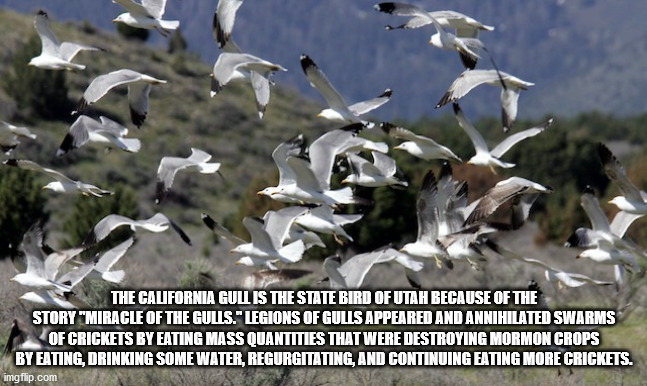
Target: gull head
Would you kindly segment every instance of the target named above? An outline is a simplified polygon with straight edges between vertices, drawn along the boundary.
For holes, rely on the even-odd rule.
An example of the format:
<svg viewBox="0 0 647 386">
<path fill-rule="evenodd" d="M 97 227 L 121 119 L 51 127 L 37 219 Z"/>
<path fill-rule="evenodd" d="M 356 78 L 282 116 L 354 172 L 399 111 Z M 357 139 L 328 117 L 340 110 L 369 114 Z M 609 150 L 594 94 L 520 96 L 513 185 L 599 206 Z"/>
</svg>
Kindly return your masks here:
<svg viewBox="0 0 647 386">
<path fill-rule="evenodd" d="M 65 190 L 62 184 L 58 181 L 54 181 L 49 183 L 42 187 L 42 190 L 52 190 L 52 191 L 61 193 L 65 192 Z"/>
<path fill-rule="evenodd" d="M 346 183 L 355 184 L 357 183 L 357 177 L 355 174 L 351 174 L 341 181 L 342 184 L 348 184 Z"/>
<path fill-rule="evenodd" d="M 128 13 L 123 13 L 119 15 L 114 19 L 111 21 L 114 23 L 125 23 L 127 18 L 130 16 Z"/>
<path fill-rule="evenodd" d="M 244 256 L 240 258 L 233 264 L 237 265 L 254 266 L 254 264 L 252 260 L 249 256 Z"/>
<path fill-rule="evenodd" d="M 268 187 L 264 189 L 256 193 L 259 195 L 271 196 L 275 194 L 278 194 L 282 192 L 282 189 L 278 187 Z"/>
</svg>

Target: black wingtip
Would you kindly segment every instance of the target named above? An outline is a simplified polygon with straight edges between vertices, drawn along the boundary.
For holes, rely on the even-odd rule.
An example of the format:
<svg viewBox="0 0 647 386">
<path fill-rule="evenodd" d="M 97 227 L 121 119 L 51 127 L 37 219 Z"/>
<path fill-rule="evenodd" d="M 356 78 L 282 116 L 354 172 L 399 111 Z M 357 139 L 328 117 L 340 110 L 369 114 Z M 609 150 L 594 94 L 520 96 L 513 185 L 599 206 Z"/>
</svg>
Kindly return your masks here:
<svg viewBox="0 0 647 386">
<path fill-rule="evenodd" d="M 596 145 L 598 154 L 601 162 L 603 165 L 609 163 L 613 161 L 614 157 L 610 150 L 609 150 L 607 146 L 600 142 L 599 141 Z"/>
<path fill-rule="evenodd" d="M 160 181 L 158 181 L 156 185 L 156 187 L 155 204 L 159 205 L 161 201 L 165 198 L 167 191 L 165 188 L 164 183 Z"/>
<path fill-rule="evenodd" d="M 453 103 L 452 105 L 454 113 L 457 115 L 462 112 L 462 111 L 458 103 Z"/>
<path fill-rule="evenodd" d="M 570 235 L 566 242 L 564 243 L 564 247 L 570 248 L 574 247 L 578 247 L 580 243 L 580 239 L 576 231 L 574 233 Z"/>
<path fill-rule="evenodd" d="M 466 69 L 471 70 L 475 69 L 477 62 L 478 59 L 473 57 L 470 55 L 459 52 L 459 56 L 461 61 L 463 65 Z"/>
<path fill-rule="evenodd" d="M 302 54 L 300 57 L 300 61 L 302 69 L 305 74 L 309 68 L 313 67 L 317 69 L 317 65 L 315 63 L 308 55 Z"/>
<path fill-rule="evenodd" d="M 185 232 L 175 223 L 171 220 L 169 218 L 169 222 L 172 228 L 179 234 L 181 238 L 187 245 L 192 246 L 192 244 L 191 240 Z"/>
<path fill-rule="evenodd" d="M 215 229 L 216 223 L 210 216 L 205 213 L 201 213 L 201 218 L 203 222 L 207 227 L 213 231 Z"/>
<path fill-rule="evenodd" d="M 8 159 L 4 161 L 3 160 L 3 165 L 4 164 L 8 166 L 18 167 L 17 160 L 12 158 L 13 159 Z"/>
<path fill-rule="evenodd" d="M 429 170 L 425 175 L 423 179 L 423 181 L 420 190 L 427 190 L 433 188 L 436 184 L 435 176 L 432 170 Z"/>
<path fill-rule="evenodd" d="M 383 93 L 378 96 L 378 98 L 387 97 L 387 98 L 391 98 L 393 92 L 392 89 L 388 88 L 383 92 Z"/>
<path fill-rule="evenodd" d="M 139 128 L 142 126 L 146 118 L 146 112 L 142 113 L 137 113 L 134 109 L 130 108 L 130 114 L 132 123 Z"/>
<path fill-rule="evenodd" d="M 391 2 L 385 2 L 374 5 L 374 9 L 380 12 L 391 14 L 392 14 L 396 7 L 395 8 L 395 3 Z"/>
<path fill-rule="evenodd" d="M 584 188 L 583 193 L 584 194 L 591 194 L 595 196 L 595 191 L 592 186 L 588 185 Z"/>
<path fill-rule="evenodd" d="M 360 122 L 356 122 L 358 123 L 353 123 L 340 128 L 340 130 L 354 132 L 352 133 L 357 134 L 359 133 L 364 129 L 365 125 Z"/>
<path fill-rule="evenodd" d="M 387 122 L 381 122 L 380 124 L 380 128 L 387 134 L 388 134 L 394 129 L 397 127 L 391 123 Z"/>
<path fill-rule="evenodd" d="M 501 111 L 501 115 L 504 133 L 507 133 L 511 128 L 514 122 L 504 108 L 502 108 Z"/>
<path fill-rule="evenodd" d="M 450 163 L 448 162 L 450 161 L 444 161 L 442 166 L 441 168 L 440 177 L 438 178 L 442 179 L 446 177 L 450 177 L 450 179 L 453 175 L 453 171 Z"/>
<path fill-rule="evenodd" d="M 90 246 L 94 245 L 98 242 L 97 237 L 94 231 L 91 231 L 86 237 L 86 238 L 82 243 L 81 245 L 84 246 Z"/>
<path fill-rule="evenodd" d="M 48 14 L 43 9 L 39 9 L 36 13 L 36 15 L 43 16 L 47 18 L 48 18 Z"/>
<path fill-rule="evenodd" d="M 74 142 L 74 137 L 69 133 L 67 133 L 58 149 L 56 154 L 57 156 L 61 156 L 75 149 Z"/>
</svg>

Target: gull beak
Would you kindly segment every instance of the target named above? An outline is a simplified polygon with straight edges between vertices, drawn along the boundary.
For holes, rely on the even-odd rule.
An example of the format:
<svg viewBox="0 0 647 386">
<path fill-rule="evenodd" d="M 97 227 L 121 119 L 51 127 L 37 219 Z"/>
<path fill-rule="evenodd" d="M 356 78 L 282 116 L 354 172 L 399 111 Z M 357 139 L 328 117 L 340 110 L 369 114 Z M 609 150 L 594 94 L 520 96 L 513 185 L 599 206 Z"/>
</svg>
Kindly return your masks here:
<svg viewBox="0 0 647 386">
<path fill-rule="evenodd" d="M 241 265 L 242 264 L 238 261 L 237 261 L 233 264 L 237 265 Z"/>
<path fill-rule="evenodd" d="M 323 117 L 321 113 L 320 113 L 315 116 L 320 118 Z"/>
<path fill-rule="evenodd" d="M 577 259 L 581 258 L 581 254 L 579 254 L 576 256 L 576 260 Z"/>
<path fill-rule="evenodd" d="M 259 191 L 255 194 L 260 195 L 264 195 L 266 194 L 262 191 Z"/>
<path fill-rule="evenodd" d="M 393 150 L 402 150 L 404 149 L 400 146 L 402 145 L 398 145 L 394 147 L 393 146 Z"/>
<path fill-rule="evenodd" d="M 209 75 L 210 78 L 214 78 L 214 74 L 212 73 L 210 74 Z"/>
<path fill-rule="evenodd" d="M 346 184 L 349 183 L 348 179 L 347 178 L 341 181 L 342 184 Z"/>
<path fill-rule="evenodd" d="M 46 190 L 47 188 L 48 187 L 44 186 L 40 189 L 42 190 Z"/>
<path fill-rule="evenodd" d="M 112 21 L 113 23 L 117 23 L 120 21 L 117 19 L 113 19 Z"/>
</svg>

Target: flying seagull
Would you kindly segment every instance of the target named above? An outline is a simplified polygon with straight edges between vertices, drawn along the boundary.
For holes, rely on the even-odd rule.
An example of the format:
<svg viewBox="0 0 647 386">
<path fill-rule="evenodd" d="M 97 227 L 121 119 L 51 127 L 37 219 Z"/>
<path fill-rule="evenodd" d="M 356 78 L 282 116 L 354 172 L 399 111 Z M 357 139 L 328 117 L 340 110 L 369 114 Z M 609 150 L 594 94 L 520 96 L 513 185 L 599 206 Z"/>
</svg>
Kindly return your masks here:
<svg viewBox="0 0 647 386">
<path fill-rule="evenodd" d="M 357 155 L 351 153 L 346 156 L 351 167 L 352 173 L 345 178 L 341 183 L 352 183 L 360 186 L 371 187 L 389 186 L 397 188 L 406 188 L 408 183 L 396 177 L 397 169 L 395 160 L 379 152 L 371 152 L 374 162 L 372 163 Z"/>
<path fill-rule="evenodd" d="M 56 279 L 60 265 L 50 264 L 46 264 L 47 256 L 41 248 L 43 237 L 43 232 L 39 223 L 31 226 L 25 234 L 24 234 L 19 248 L 23 252 L 26 263 L 26 269 L 24 273 L 19 273 L 10 279 L 24 286 L 39 290 L 58 290 L 66 292 L 70 291 L 72 287 L 71 283 L 65 283 Z"/>
<path fill-rule="evenodd" d="M 89 277 L 95 276 L 112 283 L 121 283 L 125 277 L 125 272 L 122 270 L 110 270 L 125 254 L 127 251 L 134 243 L 134 238 L 131 237 L 113 248 L 105 252 L 100 255 L 96 256 L 97 261 Z"/>
<path fill-rule="evenodd" d="M 479 57 L 475 51 L 484 47 L 483 43 L 477 38 L 478 29 L 486 29 L 485 26 L 466 16 L 452 11 L 428 12 L 421 8 L 412 4 L 388 2 L 378 4 L 373 7 L 381 12 L 402 16 L 408 16 L 413 18 L 412 25 L 419 27 L 429 24 L 433 24 L 437 33 L 431 36 L 429 44 L 442 49 L 457 51 L 463 64 L 466 68 L 471 70 L 475 68 L 477 60 Z M 450 33 L 444 29 L 448 27 L 457 29 L 457 35 Z M 436 18 L 436 16 L 442 17 L 442 22 Z M 448 16 L 453 17 L 451 24 Z M 393 27 L 387 26 L 387 29 L 394 29 Z M 399 28 L 406 28 L 406 24 Z M 479 26 L 475 27 L 476 22 Z M 459 33 L 463 36 L 457 36 Z"/>
<path fill-rule="evenodd" d="M 465 221 L 464 225 L 468 225 L 473 224 L 485 218 L 496 211 L 496 209 L 508 201 L 512 200 L 521 195 L 546 193 L 550 193 L 554 190 L 551 187 L 542 185 L 538 183 L 519 177 L 511 177 L 507 179 L 499 182 L 495 186 L 488 190 L 475 207 Z"/>
<path fill-rule="evenodd" d="M 456 36 L 461 37 L 470 37 L 477 38 L 479 30 L 493 31 L 495 27 L 486 25 L 470 17 L 461 13 L 450 10 L 444 10 L 440 11 L 433 11 L 426 13 L 433 18 L 444 28 L 451 28 L 456 30 Z M 373 6 L 376 10 L 382 12 L 398 16 L 411 17 L 406 23 L 394 27 L 389 25 L 385 28 L 389 30 L 400 29 L 413 29 L 422 27 L 433 23 L 430 18 L 419 14 L 419 10 L 409 4 L 394 2 L 384 2 Z"/>
<path fill-rule="evenodd" d="M 45 168 L 32 161 L 24 160 L 9 159 L 2 162 L 6 165 L 21 168 L 19 169 L 29 170 L 42 173 L 56 180 L 45 185 L 42 189 L 47 189 L 61 193 L 68 193 L 79 192 L 86 196 L 94 196 L 99 197 L 113 194 L 113 192 L 101 189 L 96 186 L 71 179 L 59 172 L 49 168 Z"/>
<path fill-rule="evenodd" d="M 484 166 L 489 166 L 493 173 L 496 173 L 495 167 L 507 168 L 511 168 L 516 165 L 499 160 L 503 155 L 511 149 L 514 145 L 523 140 L 537 135 L 552 125 L 553 119 L 551 118 L 541 126 L 536 127 L 519 132 L 509 136 L 491 150 L 489 150 L 487 144 L 481 135 L 464 114 L 458 104 L 454 102 L 453 106 L 456 118 L 459 124 L 470 138 L 473 144 L 476 154 L 466 163 L 470 164 Z"/>
<path fill-rule="evenodd" d="M 424 160 L 441 159 L 454 160 L 458 162 L 462 162 L 461 158 L 452 152 L 451 149 L 439 144 L 430 138 L 416 134 L 407 129 L 385 122 L 379 125 L 390 137 L 407 140 L 394 148 L 394 150 L 403 150 L 416 157 Z"/>
<path fill-rule="evenodd" d="M 18 137 L 23 137 L 32 139 L 36 139 L 36 135 L 31 133 L 26 127 L 19 127 L 4 121 L 0 121 L 0 149 L 6 153 L 4 154 L 9 154 L 20 142 L 18 141 Z"/>
<path fill-rule="evenodd" d="M 597 143 L 597 150 L 605 172 L 608 177 L 618 188 L 622 195 L 614 197 L 609 203 L 613 204 L 623 211 L 632 214 L 639 215 L 643 215 L 647 214 L 647 193 L 638 189 L 634 183 L 629 179 L 622 165 L 606 146 L 601 143 Z"/>
<path fill-rule="evenodd" d="M 404 245 L 400 251 L 414 257 L 423 258 L 434 258 L 438 267 L 441 268 L 443 264 L 441 257 L 450 270 L 453 265 L 444 247 L 438 240 L 439 233 L 438 214 L 438 191 L 435 177 L 433 171 L 429 170 L 425 176 L 418 194 L 416 203 L 417 213 L 418 231 L 416 241 Z"/>
<path fill-rule="evenodd" d="M 348 123 L 355 123 L 360 122 L 367 126 L 372 126 L 372 123 L 360 120 L 359 116 L 367 113 L 379 107 L 389 101 L 392 94 L 391 90 L 387 89 L 377 97 L 373 99 L 348 105 L 338 91 L 337 91 L 324 74 L 309 56 L 303 54 L 300 58 L 301 65 L 305 75 L 310 83 L 324 98 L 328 104 L 329 108 L 322 110 L 317 116 L 334 121 Z"/>
<path fill-rule="evenodd" d="M 203 174 L 214 174 L 220 169 L 220 163 L 207 163 L 213 157 L 209 154 L 199 149 L 191 148 L 191 154 L 188 158 L 174 157 L 163 157 L 160 162 L 157 173 L 157 179 L 155 203 L 158 204 L 162 201 L 172 186 L 176 173 L 180 170 L 190 168 L 194 168 L 199 172 Z"/>
<path fill-rule="evenodd" d="M 56 155 L 61 156 L 90 142 L 99 143 L 109 143 L 127 152 L 138 152 L 141 147 L 140 139 L 124 137 L 128 134 L 128 129 L 116 122 L 104 116 L 100 116 L 100 122 L 85 115 L 80 115 L 75 122 L 71 125 L 69 130 L 58 149 Z"/>
<path fill-rule="evenodd" d="M 176 20 L 162 20 L 166 5 L 166 0 L 142 0 L 141 4 L 131 0 L 113 0 L 113 3 L 117 3 L 123 7 L 128 11 L 117 16 L 112 22 L 123 23 L 135 28 L 148 29 L 155 29 L 162 35 L 166 37 L 169 35 L 169 31 L 177 29 L 181 23 Z"/>
<path fill-rule="evenodd" d="M 262 118 L 270 97 L 270 82 L 269 78 L 275 71 L 288 71 L 280 65 L 269 62 L 251 54 L 243 53 L 230 40 L 225 49 L 233 52 L 224 52 L 220 54 L 213 67 L 210 96 L 213 97 L 222 90 L 222 88 L 232 80 L 249 78 L 253 86 L 260 118 Z"/>
<path fill-rule="evenodd" d="M 362 218 L 363 214 L 335 214 L 332 208 L 323 204 L 322 206 L 316 207 L 296 218 L 295 223 L 313 231 L 319 233 L 332 235 L 337 243 L 341 245 L 344 244 L 339 237 L 345 237 L 348 241 L 353 242 L 353 238 L 344 230 L 343 226 L 354 223 Z"/>
<path fill-rule="evenodd" d="M 526 90 L 535 83 L 527 82 L 501 71 L 495 70 L 469 70 L 463 72 L 452 84 L 437 104 L 435 108 L 439 108 L 448 103 L 457 101 L 466 95 L 474 88 L 480 85 L 486 84 L 488 85 L 502 87 L 501 95 L 502 115 L 503 129 L 505 133 L 511 128 L 517 115 L 519 94 L 521 90 Z"/>
<path fill-rule="evenodd" d="M 127 217 L 115 214 L 110 214 L 99 221 L 89 233 L 82 245 L 93 245 L 104 239 L 115 229 L 126 224 L 135 232 L 139 227 L 148 231 L 157 233 L 165 231 L 170 227 L 179 234 L 182 239 L 186 244 L 191 245 L 191 241 L 184 231 L 175 223 L 162 213 L 157 213 L 148 219 L 138 220 L 134 220 Z"/>
<path fill-rule="evenodd" d="M 39 10 L 36 15 L 34 21 L 34 25 L 42 43 L 42 47 L 40 55 L 31 59 L 28 65 L 50 70 L 83 70 L 86 66 L 70 62 L 81 50 L 99 51 L 99 48 L 68 42 L 60 43 L 51 28 L 48 15 L 45 11 Z"/>
<path fill-rule="evenodd" d="M 219 0 L 216 9 L 214 13 L 212 25 L 214 38 L 218 44 L 219 48 L 223 48 L 230 40 L 235 20 L 236 13 L 242 4 L 244 0 Z"/>
<path fill-rule="evenodd" d="M 277 259 L 285 263 L 294 263 L 300 260 L 305 250 L 305 245 L 301 239 L 285 246 L 276 245 L 277 239 L 270 228 L 266 230 L 264 220 L 254 217 L 244 217 L 243 224 L 248 231 L 251 237 L 251 242 L 238 245 L 229 252 L 239 254 L 239 255 L 268 260 L 273 259 Z M 282 227 L 287 224 L 281 224 Z"/>
<path fill-rule="evenodd" d="M 145 120 L 149 106 L 149 94 L 153 84 L 161 84 L 166 83 L 166 80 L 162 80 L 128 69 L 121 69 L 97 77 L 93 80 L 85 91 L 78 104 L 76 110 L 72 112 L 72 115 L 82 112 L 90 105 L 97 101 L 113 88 L 124 84 L 128 84 L 128 97 L 130 114 L 132 122 L 139 128 Z"/>
</svg>

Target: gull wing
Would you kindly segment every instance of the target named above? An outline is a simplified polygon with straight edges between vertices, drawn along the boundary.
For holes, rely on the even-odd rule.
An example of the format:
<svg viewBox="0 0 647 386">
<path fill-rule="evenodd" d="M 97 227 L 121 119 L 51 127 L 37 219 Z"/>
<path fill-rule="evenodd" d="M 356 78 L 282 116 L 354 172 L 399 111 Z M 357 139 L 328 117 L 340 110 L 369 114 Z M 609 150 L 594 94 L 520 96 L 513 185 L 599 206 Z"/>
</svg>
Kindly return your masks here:
<svg viewBox="0 0 647 386">
<path fill-rule="evenodd" d="M 610 233 L 610 225 L 607 217 L 600 207 L 599 202 L 593 191 L 590 187 L 587 187 L 581 197 L 581 204 L 591 223 L 591 227 L 593 231 L 601 231 Z"/>
<path fill-rule="evenodd" d="M 311 85 L 313 87 L 322 95 L 330 107 L 335 110 L 349 110 L 347 104 L 341 95 L 333 86 L 322 71 L 318 67 L 310 57 L 306 55 L 301 55 L 300 60 L 303 71 Z"/>
<path fill-rule="evenodd" d="M 499 158 L 505 154 L 512 147 L 519 142 L 523 140 L 537 135 L 552 125 L 553 120 L 552 118 L 543 124 L 543 125 L 531 128 L 514 134 L 507 137 L 490 151 L 491 155 L 496 158 Z"/>
<path fill-rule="evenodd" d="M 279 186 L 283 185 L 288 185 L 296 182 L 296 176 L 293 170 L 287 163 L 288 156 L 297 156 L 301 153 L 304 140 L 303 135 L 300 134 L 283 143 L 278 146 L 275 149 L 272 153 L 272 158 L 277 166 L 279 173 Z"/>
<path fill-rule="evenodd" d="M 61 57 L 60 48 L 60 43 L 50 26 L 49 18 L 46 12 L 42 10 L 39 10 L 36 15 L 34 21 L 34 25 L 42 44 L 42 54 L 44 54 L 56 57 Z"/>
<path fill-rule="evenodd" d="M 128 93 L 129 109 L 132 123 L 139 128 L 144 123 L 149 107 L 149 95 L 152 88 L 152 85 L 148 83 L 132 83 L 128 85 Z"/>
<path fill-rule="evenodd" d="M 418 226 L 418 231 L 417 240 L 426 242 L 434 246 L 438 236 L 438 229 L 437 206 L 438 206 L 437 197 L 438 192 L 435 177 L 433 171 L 429 170 L 424 177 L 416 202 Z"/>
<path fill-rule="evenodd" d="M 226 45 L 230 38 L 234 26 L 236 13 L 242 4 L 243 0 L 219 0 L 213 18 L 213 35 L 220 48 Z"/>
<path fill-rule="evenodd" d="M 85 91 L 79 102 L 77 110 L 72 113 L 81 112 L 91 104 L 95 102 L 105 95 L 108 91 L 117 86 L 142 80 L 142 74 L 128 69 L 122 69 L 98 76 L 93 80 Z"/>
<path fill-rule="evenodd" d="M 262 219 L 255 217 L 245 217 L 242 222 L 245 227 L 249 233 L 251 237 L 251 242 L 254 247 L 260 250 L 265 251 L 276 251 L 276 248 L 275 248 L 271 238 L 268 233 L 264 228 L 264 223 Z"/>
<path fill-rule="evenodd" d="M 136 2 L 132 0 L 113 0 L 113 3 L 117 3 L 126 9 L 130 13 L 133 15 L 138 15 L 142 16 L 156 18 L 150 14 L 148 9 L 143 5 Z"/>
<path fill-rule="evenodd" d="M 470 138 L 477 153 L 482 152 L 489 152 L 488 147 L 485 141 L 482 136 L 466 117 L 457 103 L 454 103 L 453 106 L 456 118 L 460 126 L 466 133 Z"/>
<path fill-rule="evenodd" d="M 386 176 L 390 176 L 394 175 L 397 171 L 397 167 L 396 163 L 394 159 L 384 154 L 377 152 L 373 151 L 371 153 L 373 157 L 374 161 L 373 166 L 382 174 Z"/>
<path fill-rule="evenodd" d="M 259 118 L 262 119 L 269 101 L 270 97 L 270 83 L 269 79 L 268 79 L 257 72 L 251 70 L 250 75 L 251 83 L 255 94 L 257 109 L 259 114 Z"/>
<path fill-rule="evenodd" d="M 605 145 L 601 143 L 597 143 L 597 150 L 605 172 L 609 179 L 614 182 L 623 195 L 628 201 L 639 202 L 645 202 L 639 190 L 626 174 L 624 168 L 617 159 Z"/>
<path fill-rule="evenodd" d="M 96 259 L 77 267 L 58 278 L 58 282 L 62 283 L 66 283 L 71 288 L 72 288 L 82 281 L 95 267 Z"/>
<path fill-rule="evenodd" d="M 634 214 L 622 211 L 619 211 L 615 216 L 610 225 L 610 230 L 612 234 L 620 238 L 624 237 L 625 234 L 630 225 L 636 220 L 644 216 L 643 214 Z"/>
<path fill-rule="evenodd" d="M 48 279 L 46 273 L 44 264 L 46 257 L 40 246 L 43 244 L 43 231 L 40 223 L 33 224 L 23 236 L 22 240 L 19 247 L 24 253 L 26 262 L 26 269 L 25 273 Z"/>
<path fill-rule="evenodd" d="M 470 225 L 488 216 L 496 211 L 497 208 L 509 200 L 521 194 L 530 188 L 526 185 L 512 182 L 499 185 L 499 183 L 487 191 L 465 221 L 465 225 Z"/>
<path fill-rule="evenodd" d="M 71 42 L 63 42 L 60 46 L 60 55 L 63 60 L 70 61 L 81 51 L 83 50 L 96 51 L 100 51 L 100 49 L 95 47 L 80 44 Z"/>
<path fill-rule="evenodd" d="M 356 103 L 347 107 L 354 114 L 358 116 L 365 114 L 381 106 L 389 101 L 392 95 L 392 90 L 387 88 L 384 92 L 377 97 L 372 99 Z"/>
<path fill-rule="evenodd" d="M 131 237 L 118 245 L 102 254 L 99 258 L 94 267 L 95 270 L 99 272 L 105 272 L 110 270 L 119 260 L 134 243 L 134 238 Z"/>
<path fill-rule="evenodd" d="M 128 225 L 133 226 L 138 222 L 127 217 L 115 214 L 111 214 L 106 216 L 97 223 L 88 235 L 82 245 L 93 245 L 104 239 L 116 228 L 123 225 Z"/>
<path fill-rule="evenodd" d="M 77 182 L 67 177 L 61 173 L 52 169 L 45 168 L 32 161 L 26 160 L 20 160 L 10 159 L 3 162 L 9 166 L 15 166 L 21 169 L 34 171 L 42 173 L 47 175 L 61 182 L 75 183 Z"/>
<path fill-rule="evenodd" d="M 495 70 L 466 70 L 451 84 L 447 91 L 440 100 L 436 106 L 438 108 L 443 106 L 448 103 L 456 101 L 468 94 L 472 89 L 482 84 L 498 82 L 500 85 L 500 80 L 499 76 Z M 504 72 L 500 72 L 502 78 L 509 77 L 511 76 Z"/>
<path fill-rule="evenodd" d="M 341 258 L 336 255 L 328 257 L 324 260 L 323 265 L 325 271 L 331 284 L 331 288 L 348 288 L 346 281 L 344 277 L 340 272 L 341 262 Z"/>
<path fill-rule="evenodd" d="M 148 219 L 135 221 L 134 225 L 142 227 L 147 230 L 155 232 L 159 232 L 161 227 L 164 231 L 170 226 L 181 238 L 184 242 L 190 246 L 192 245 L 191 241 L 187 234 L 173 221 L 165 215 L 161 213 L 157 213 Z"/>
<path fill-rule="evenodd" d="M 246 241 L 236 236 L 223 226 L 217 222 L 212 219 L 208 214 L 202 213 L 201 217 L 206 226 L 219 236 L 226 239 L 232 243 L 237 246 L 243 244 L 247 243 Z"/>
<path fill-rule="evenodd" d="M 98 122 L 88 116 L 82 115 L 77 118 L 77 119 L 70 127 L 69 132 L 67 133 L 57 151 L 57 156 L 60 156 L 80 147 L 87 143 L 89 140 L 89 132 L 95 130 L 95 128 L 99 126 Z"/>
<path fill-rule="evenodd" d="M 341 153 L 348 148 L 347 144 L 349 140 L 357 135 L 364 127 L 362 123 L 355 123 L 346 126 L 340 129 L 333 130 L 325 133 L 315 140 L 309 147 L 309 154 L 312 172 L 319 180 L 322 187 L 329 187 L 334 161 L 337 154 Z"/>
<path fill-rule="evenodd" d="M 309 210 L 309 208 L 300 206 L 293 206 L 291 207 L 284 208 L 278 211 L 268 211 L 265 216 L 264 221 L 264 228 L 270 238 L 275 249 L 278 250 L 282 247 L 284 240 L 288 237 L 290 228 L 296 217 L 300 216 Z"/>
<path fill-rule="evenodd" d="M 160 19 L 163 15 L 165 11 L 166 4 L 167 0 L 142 0 L 142 4 L 145 8 L 149 14 L 151 16 L 156 19 Z"/>
<path fill-rule="evenodd" d="M 320 180 L 315 175 L 311 167 L 311 164 L 307 160 L 300 157 L 293 157 L 288 157 L 287 162 L 294 172 L 296 177 L 296 185 L 301 189 L 305 191 L 313 191 L 320 192 L 326 188 L 322 186 Z"/>
</svg>

